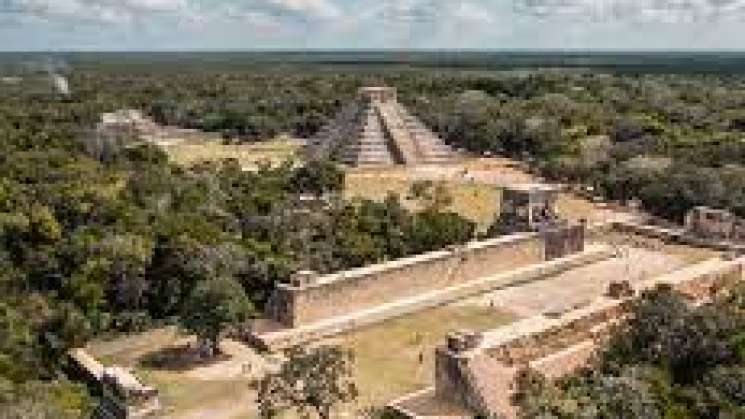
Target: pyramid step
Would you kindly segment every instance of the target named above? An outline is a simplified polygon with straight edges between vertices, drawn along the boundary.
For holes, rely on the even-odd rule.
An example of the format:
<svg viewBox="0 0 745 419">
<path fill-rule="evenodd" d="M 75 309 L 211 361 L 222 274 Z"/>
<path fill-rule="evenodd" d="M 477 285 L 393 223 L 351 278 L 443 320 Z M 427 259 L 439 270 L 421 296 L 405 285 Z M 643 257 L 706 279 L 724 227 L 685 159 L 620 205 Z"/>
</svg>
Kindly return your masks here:
<svg viewBox="0 0 745 419">
<path fill-rule="evenodd" d="M 419 118 L 412 114 L 403 105 L 391 100 L 385 101 L 355 102 L 345 107 L 309 141 L 309 148 L 317 155 L 338 155 L 344 163 L 352 165 L 390 165 L 398 163 L 432 163 L 452 161 L 456 155 L 449 146 L 423 124 Z"/>
</svg>

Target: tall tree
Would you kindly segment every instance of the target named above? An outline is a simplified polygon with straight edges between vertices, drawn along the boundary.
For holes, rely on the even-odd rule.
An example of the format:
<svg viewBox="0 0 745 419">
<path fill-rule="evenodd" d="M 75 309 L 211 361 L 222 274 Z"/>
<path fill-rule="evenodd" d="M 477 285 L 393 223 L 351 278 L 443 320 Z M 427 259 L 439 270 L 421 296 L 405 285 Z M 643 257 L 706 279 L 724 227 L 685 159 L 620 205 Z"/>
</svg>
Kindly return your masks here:
<svg viewBox="0 0 745 419">
<path fill-rule="evenodd" d="M 262 417 L 273 417 L 284 411 L 293 410 L 305 418 L 317 415 L 324 419 L 330 418 L 332 410 L 337 404 L 350 402 L 356 399 L 358 391 L 352 375 L 353 353 L 338 346 L 322 346 L 308 350 L 295 347 L 288 352 L 288 359 L 278 373 L 268 375 L 261 381 L 259 391 L 259 409 Z"/>
<path fill-rule="evenodd" d="M 246 320 L 252 312 L 252 306 L 240 284 L 233 279 L 225 278 L 204 280 L 197 285 L 187 299 L 180 320 L 181 326 L 186 330 L 195 334 L 198 338 L 201 354 L 206 357 L 213 357 L 219 349 L 219 339 L 222 332 L 228 327 Z"/>
</svg>

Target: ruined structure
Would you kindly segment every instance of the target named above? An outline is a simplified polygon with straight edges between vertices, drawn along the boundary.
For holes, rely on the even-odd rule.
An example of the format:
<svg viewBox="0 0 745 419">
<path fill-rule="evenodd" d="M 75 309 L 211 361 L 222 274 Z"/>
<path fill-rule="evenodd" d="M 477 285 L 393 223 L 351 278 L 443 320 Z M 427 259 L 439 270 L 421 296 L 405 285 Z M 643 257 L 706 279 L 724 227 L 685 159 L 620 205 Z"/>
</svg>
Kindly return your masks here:
<svg viewBox="0 0 745 419">
<path fill-rule="evenodd" d="M 245 338 L 259 346 L 269 349 L 277 349 L 326 336 L 489 291 L 494 288 L 537 279 L 610 257 L 611 250 L 604 246 L 597 246 L 584 250 L 584 225 L 562 227 L 548 231 L 517 234 L 469 244 L 324 276 L 308 271 L 296 273 L 288 284 L 280 284 L 274 291 L 267 306 L 268 328 L 258 328 Z"/>
<path fill-rule="evenodd" d="M 625 221 L 616 221 L 612 223 L 614 230 L 630 233 L 662 240 L 663 242 L 676 243 L 729 252 L 739 255 L 745 254 L 745 220 L 740 219 L 725 211 L 702 207 L 691 210 L 687 215 L 685 227 L 667 226 L 663 227 L 658 225 Z"/>
<path fill-rule="evenodd" d="M 142 418 L 147 417 L 159 410 L 160 406 L 158 396 L 158 392 L 155 388 L 144 385 L 128 371 L 120 367 L 105 368 L 101 379 L 103 396 L 100 408 L 100 418 Z"/>
<path fill-rule="evenodd" d="M 707 207 L 694 207 L 687 215 L 685 219 L 685 226 L 688 233 L 705 239 L 738 242 L 745 242 L 745 220 L 739 218 L 729 211 L 709 208 Z"/>
<path fill-rule="evenodd" d="M 550 380 L 570 374 L 590 361 L 599 346 L 605 344 L 613 328 L 628 315 L 631 299 L 643 291 L 662 285 L 669 286 L 686 296 L 693 305 L 709 301 L 717 294 L 725 292 L 743 279 L 744 258 L 733 260 L 715 258 L 665 275 L 635 284 L 631 291 L 600 297 L 586 305 L 557 316 L 538 315 L 485 333 L 462 331 L 451 334 L 443 346 L 436 349 L 436 370 L 434 387 L 410 395 L 394 402 L 391 407 L 409 417 L 432 417 L 418 415 L 406 406 L 416 406 L 415 398 L 431 398 L 444 404 L 457 405 L 470 412 L 467 417 L 478 415 L 489 417 L 516 417 L 517 413 L 511 402 L 516 376 L 527 367 L 544 374 Z"/>
<path fill-rule="evenodd" d="M 101 114 L 100 120 L 94 131 L 95 136 L 100 140 L 130 141 L 134 139 L 140 139 L 155 143 L 165 143 L 199 139 L 219 139 L 218 135 L 214 133 L 208 133 L 200 130 L 160 125 L 140 110 L 134 109 L 120 109 L 113 112 Z"/>
<path fill-rule="evenodd" d="M 560 222 L 557 206 L 558 199 L 560 191 L 558 187 L 542 184 L 520 184 L 506 187 L 503 192 L 500 210 L 500 223 L 504 232 L 529 231 L 537 231 L 555 226 Z"/>
<path fill-rule="evenodd" d="M 406 108 L 398 102 L 396 89 L 388 87 L 363 87 L 359 91 L 357 100 L 347 106 L 309 142 L 307 152 L 310 159 L 334 158 L 350 166 L 365 166 L 407 164 L 439 164 L 451 162 L 457 158 L 455 152 L 417 118 L 408 112 Z"/>
<path fill-rule="evenodd" d="M 157 389 L 142 384 L 130 371 L 118 366 L 108 367 L 103 366 L 83 349 L 75 349 L 70 351 L 69 356 L 79 375 L 92 385 L 98 388 L 101 394 L 100 404 L 94 413 L 93 417 L 99 419 L 133 419 L 150 417 L 160 409 L 160 403 Z"/>
</svg>

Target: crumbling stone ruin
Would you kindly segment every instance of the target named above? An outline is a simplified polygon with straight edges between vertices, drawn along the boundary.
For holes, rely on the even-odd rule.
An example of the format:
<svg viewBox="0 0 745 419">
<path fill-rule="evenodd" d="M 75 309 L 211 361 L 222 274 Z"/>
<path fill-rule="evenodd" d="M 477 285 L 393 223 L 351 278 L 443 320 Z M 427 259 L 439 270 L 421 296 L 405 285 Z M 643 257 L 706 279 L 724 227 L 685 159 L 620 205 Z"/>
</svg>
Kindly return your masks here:
<svg viewBox="0 0 745 419">
<path fill-rule="evenodd" d="M 476 415 L 487 417 L 517 417 L 517 412 L 511 401 L 517 376 L 524 369 L 529 368 L 544 374 L 549 379 L 561 378 L 586 365 L 595 355 L 597 348 L 605 344 L 613 329 L 628 317 L 631 299 L 643 291 L 663 285 L 672 288 L 686 296 L 691 304 L 701 304 L 712 300 L 715 296 L 728 290 L 743 279 L 745 258 L 732 260 L 714 258 L 662 276 L 631 285 L 616 283 L 612 284 L 606 296 L 600 297 L 586 306 L 580 307 L 556 317 L 536 316 L 484 333 L 464 331 L 451 334 L 444 345 L 436 349 L 435 386 L 424 393 L 420 391 L 396 401 L 390 407 L 409 418 L 416 414 L 404 406 L 415 398 L 426 394 L 445 404 L 461 406 Z"/>
<path fill-rule="evenodd" d="M 128 371 L 120 367 L 110 367 L 104 369 L 101 381 L 103 394 L 99 418 L 123 419 L 128 418 L 141 418 L 149 416 L 160 408 L 158 396 L 158 392 L 155 388 L 144 385 Z"/>
<path fill-rule="evenodd" d="M 122 109 L 114 112 L 101 114 L 101 119 L 97 126 L 98 134 L 119 137 L 132 138 L 140 135 L 144 130 L 144 126 L 147 125 L 147 121 L 141 111 L 133 109 Z"/>
<path fill-rule="evenodd" d="M 456 153 L 435 134 L 398 102 L 396 89 L 389 87 L 363 87 L 359 91 L 357 100 L 347 106 L 309 142 L 307 151 L 310 159 L 320 159 L 332 157 L 350 166 L 366 166 L 404 164 L 440 164 L 452 162 L 456 159 Z"/>
<path fill-rule="evenodd" d="M 92 416 L 97 419 L 134 419 L 150 417 L 160 410 L 159 394 L 157 389 L 144 385 L 129 371 L 119 366 L 105 367 L 83 349 L 75 349 L 70 351 L 69 356 L 78 373 L 89 383 L 99 389 L 101 396 L 100 404 Z"/>
<path fill-rule="evenodd" d="M 521 233 L 473 243 L 379 264 L 327 275 L 306 271 L 295 273 L 288 284 L 279 284 L 274 291 L 266 308 L 267 324 L 252 331 L 245 338 L 255 345 L 269 349 L 277 349 L 395 317 L 488 291 L 496 287 L 537 279 L 579 266 L 612 257 L 611 249 L 606 246 L 596 246 L 585 250 L 584 237 L 584 225 L 566 225 L 542 232 Z"/>
<path fill-rule="evenodd" d="M 140 139 L 156 143 L 161 141 L 178 139 L 178 141 L 209 138 L 218 139 L 217 135 L 204 132 L 199 130 L 160 125 L 138 109 L 120 109 L 113 112 L 101 114 L 100 120 L 94 131 L 95 137 L 100 141 L 129 141 Z"/>
<path fill-rule="evenodd" d="M 736 242 L 745 242 L 745 220 L 741 219 L 729 211 L 704 207 L 695 207 L 686 215 L 685 222 L 685 226 L 688 233 L 698 237 L 706 239 Z"/>
<path fill-rule="evenodd" d="M 730 252 L 737 255 L 745 254 L 745 220 L 739 218 L 727 211 L 712 209 L 704 207 L 698 207 L 691 210 L 686 217 L 685 227 L 667 226 L 662 227 L 658 225 L 624 221 L 613 221 L 613 229 L 624 232 L 630 232 L 638 235 L 656 239 L 666 242 L 680 243 L 695 246 Z"/>
<path fill-rule="evenodd" d="M 544 256 L 545 260 L 553 260 L 584 251 L 586 228 L 585 222 L 577 224 L 571 224 L 567 223 L 547 228 L 542 232 L 545 243 L 545 251 Z"/>
<path fill-rule="evenodd" d="M 562 222 L 559 216 L 557 206 L 560 190 L 557 186 L 541 184 L 518 184 L 506 187 L 503 191 L 500 208 L 497 233 L 502 234 L 508 234 L 521 231 L 536 231 L 554 227 Z"/>
</svg>

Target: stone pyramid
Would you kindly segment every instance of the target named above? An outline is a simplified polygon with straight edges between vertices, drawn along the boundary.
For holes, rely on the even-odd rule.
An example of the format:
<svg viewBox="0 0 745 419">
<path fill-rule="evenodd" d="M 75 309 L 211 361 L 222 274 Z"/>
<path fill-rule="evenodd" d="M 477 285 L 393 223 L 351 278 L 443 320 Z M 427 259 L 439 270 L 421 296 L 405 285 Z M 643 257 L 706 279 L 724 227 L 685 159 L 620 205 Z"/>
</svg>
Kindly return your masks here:
<svg viewBox="0 0 745 419">
<path fill-rule="evenodd" d="M 357 166 L 433 164 L 443 164 L 453 162 L 457 159 L 457 154 L 435 134 L 398 102 L 396 89 L 388 87 L 365 87 L 360 89 L 358 99 L 354 102 L 347 105 L 308 143 L 308 156 L 313 159 L 334 158 L 350 166 Z"/>
</svg>

